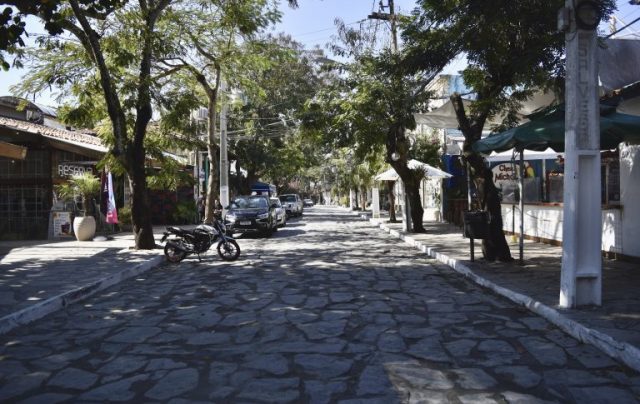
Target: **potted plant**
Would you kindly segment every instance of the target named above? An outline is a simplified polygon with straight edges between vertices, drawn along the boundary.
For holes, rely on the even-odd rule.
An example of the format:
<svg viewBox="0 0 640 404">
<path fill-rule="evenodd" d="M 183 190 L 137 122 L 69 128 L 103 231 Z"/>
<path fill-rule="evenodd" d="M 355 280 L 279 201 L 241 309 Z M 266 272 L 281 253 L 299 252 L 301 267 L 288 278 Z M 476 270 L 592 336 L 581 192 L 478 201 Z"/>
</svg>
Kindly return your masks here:
<svg viewBox="0 0 640 404">
<path fill-rule="evenodd" d="M 81 215 L 76 215 L 73 222 L 74 233 L 78 241 L 88 241 L 93 239 L 96 229 L 96 224 L 94 216 L 94 208 L 93 199 L 99 195 L 100 191 L 100 179 L 88 172 L 72 176 L 67 183 L 56 186 L 56 191 L 61 198 L 70 199 L 80 198 L 82 204 Z"/>
</svg>

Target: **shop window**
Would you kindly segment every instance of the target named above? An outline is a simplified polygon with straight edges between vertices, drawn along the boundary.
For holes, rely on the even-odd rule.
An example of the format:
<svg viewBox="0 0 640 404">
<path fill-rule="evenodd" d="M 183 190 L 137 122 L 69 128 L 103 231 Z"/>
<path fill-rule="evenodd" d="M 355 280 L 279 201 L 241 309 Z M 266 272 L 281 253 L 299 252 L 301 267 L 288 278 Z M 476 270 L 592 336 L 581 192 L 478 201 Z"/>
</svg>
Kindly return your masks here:
<svg viewBox="0 0 640 404">
<path fill-rule="evenodd" d="M 604 162 L 606 163 L 603 176 L 604 181 L 603 188 L 605 191 L 603 197 L 603 204 L 620 204 L 620 166 L 618 157 L 612 159 L 608 159 Z"/>
<path fill-rule="evenodd" d="M 47 234 L 47 224 L 49 208 L 48 197 L 48 188 L 45 186 L 10 186 L 0 185 L 0 239 L 39 239 L 46 238 Z"/>
<path fill-rule="evenodd" d="M 617 152 L 610 152 L 604 151 L 601 157 L 601 198 L 602 204 L 619 204 L 620 200 L 620 179 L 619 158 Z M 564 164 L 564 159 L 561 157 L 555 160 L 546 160 L 546 166 L 548 169 L 546 173 L 546 201 L 551 202 L 563 202 Z"/>
<path fill-rule="evenodd" d="M 563 202 L 563 193 L 564 173 L 560 172 L 548 172 L 547 179 L 547 202 Z"/>
<path fill-rule="evenodd" d="M 24 179 L 45 178 L 49 178 L 49 152 L 45 150 L 40 150 L 28 149 L 26 160 L 14 160 L 6 158 L 0 158 L 0 179 Z"/>
</svg>

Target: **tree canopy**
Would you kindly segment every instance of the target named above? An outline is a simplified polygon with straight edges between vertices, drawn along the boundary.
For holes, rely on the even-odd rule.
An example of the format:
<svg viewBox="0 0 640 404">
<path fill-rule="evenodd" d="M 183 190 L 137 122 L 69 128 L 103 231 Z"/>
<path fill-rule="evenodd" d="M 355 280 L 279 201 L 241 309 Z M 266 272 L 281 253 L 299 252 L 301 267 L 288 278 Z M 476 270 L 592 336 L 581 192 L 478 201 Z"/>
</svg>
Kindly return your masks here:
<svg viewBox="0 0 640 404">
<path fill-rule="evenodd" d="M 435 72 L 459 55 L 465 55 L 469 63 L 462 73 L 466 85 L 473 90 L 474 102 L 470 110 L 465 110 L 460 94 L 453 94 L 451 98 L 458 120 L 459 128 L 465 136 L 464 157 L 470 167 L 479 195 L 479 204 L 491 213 L 490 238 L 483 240 L 483 252 L 486 259 L 511 260 L 511 255 L 503 233 L 500 204 L 497 190 L 481 156 L 472 151 L 471 145 L 480 138 L 487 118 L 506 111 L 505 126 L 513 126 L 515 122 L 515 113 L 523 100 L 527 99 L 535 90 L 562 87 L 564 72 L 564 33 L 557 31 L 557 11 L 564 6 L 564 0 L 501 0 L 490 2 L 480 2 L 473 0 L 464 0 L 452 2 L 433 0 L 419 0 L 411 19 L 404 28 L 402 35 L 406 45 L 402 65 L 411 72 Z M 607 15 L 613 7 L 613 2 L 608 0 L 600 3 L 603 15 Z"/>
</svg>

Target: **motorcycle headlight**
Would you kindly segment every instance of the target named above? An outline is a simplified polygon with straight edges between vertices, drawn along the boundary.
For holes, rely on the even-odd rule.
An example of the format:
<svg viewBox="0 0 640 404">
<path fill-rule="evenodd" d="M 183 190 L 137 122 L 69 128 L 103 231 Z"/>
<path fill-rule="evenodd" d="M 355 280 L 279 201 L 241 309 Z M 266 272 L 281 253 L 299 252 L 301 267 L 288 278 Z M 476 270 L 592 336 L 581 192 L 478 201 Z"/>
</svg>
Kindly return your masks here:
<svg viewBox="0 0 640 404">
<path fill-rule="evenodd" d="M 257 218 L 260 219 L 264 219 L 268 218 L 269 215 L 268 212 L 264 212 L 266 213 L 261 213 L 257 215 Z"/>
</svg>

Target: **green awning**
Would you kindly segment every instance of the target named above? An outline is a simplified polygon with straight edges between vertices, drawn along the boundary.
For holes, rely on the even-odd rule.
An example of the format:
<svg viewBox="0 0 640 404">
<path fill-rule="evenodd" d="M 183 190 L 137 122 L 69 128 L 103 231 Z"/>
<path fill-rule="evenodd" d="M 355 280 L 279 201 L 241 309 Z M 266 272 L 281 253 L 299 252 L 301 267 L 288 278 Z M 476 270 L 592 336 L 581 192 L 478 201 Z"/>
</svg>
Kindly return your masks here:
<svg viewBox="0 0 640 404">
<path fill-rule="evenodd" d="M 493 134 L 476 142 L 473 146 L 473 150 L 477 152 L 487 154 L 493 151 L 499 152 L 511 149 L 543 151 L 549 147 L 558 152 L 564 151 L 565 129 L 565 115 L 564 106 L 556 106 L 535 114 L 530 115 L 530 121 L 522 125 L 497 134 Z M 601 105 L 600 128 L 600 150 L 615 149 L 620 142 L 640 143 L 640 117 L 616 112 L 614 107 Z"/>
</svg>

